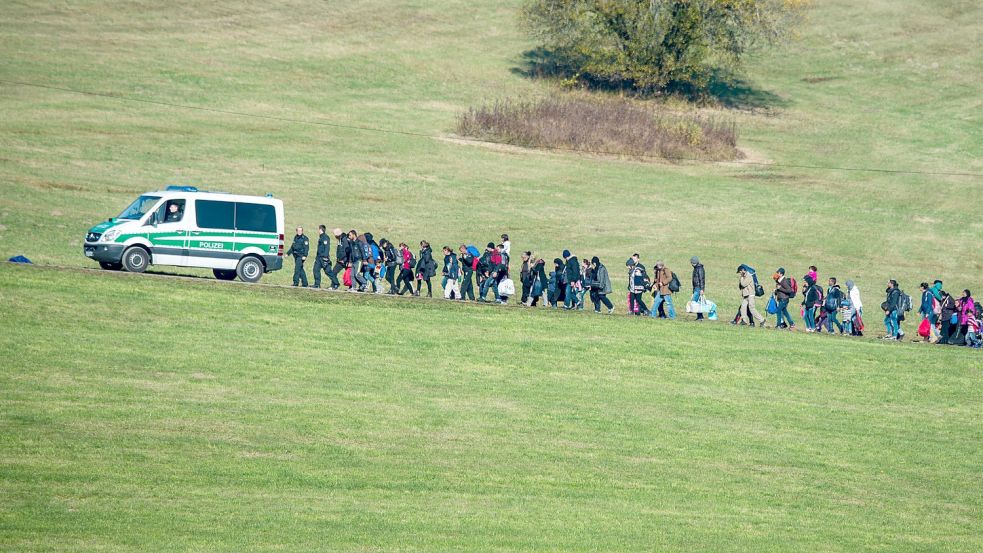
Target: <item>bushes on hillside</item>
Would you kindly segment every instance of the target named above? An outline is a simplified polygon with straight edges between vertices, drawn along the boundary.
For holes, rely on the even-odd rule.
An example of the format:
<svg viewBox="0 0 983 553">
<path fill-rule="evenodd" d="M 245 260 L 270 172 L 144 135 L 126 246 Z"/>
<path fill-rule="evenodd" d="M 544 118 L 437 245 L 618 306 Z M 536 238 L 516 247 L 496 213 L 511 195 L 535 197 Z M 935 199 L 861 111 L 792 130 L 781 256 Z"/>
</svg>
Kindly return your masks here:
<svg viewBox="0 0 983 553">
<path fill-rule="evenodd" d="M 534 101 L 503 100 L 470 109 L 459 117 L 457 130 L 459 134 L 484 140 L 527 147 L 571 149 L 580 151 L 631 156 L 655 156 L 671 159 L 731 160 L 741 156 L 736 147 L 737 131 L 734 122 L 721 121 L 695 114 L 683 115 L 660 112 L 653 106 L 646 107 L 626 99 L 594 100 L 565 97 L 553 97 Z"/>
</svg>

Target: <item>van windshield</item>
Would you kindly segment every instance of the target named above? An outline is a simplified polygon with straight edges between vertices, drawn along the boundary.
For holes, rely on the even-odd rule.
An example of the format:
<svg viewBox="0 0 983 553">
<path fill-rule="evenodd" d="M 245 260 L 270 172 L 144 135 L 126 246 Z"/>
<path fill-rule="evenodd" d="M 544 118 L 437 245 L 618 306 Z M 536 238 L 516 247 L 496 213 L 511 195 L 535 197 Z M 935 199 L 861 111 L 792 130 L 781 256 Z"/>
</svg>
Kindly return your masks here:
<svg viewBox="0 0 983 553">
<path fill-rule="evenodd" d="M 117 217 L 119 219 L 140 220 L 148 211 L 150 211 L 160 198 L 159 196 L 142 195 L 138 198 Z"/>
</svg>

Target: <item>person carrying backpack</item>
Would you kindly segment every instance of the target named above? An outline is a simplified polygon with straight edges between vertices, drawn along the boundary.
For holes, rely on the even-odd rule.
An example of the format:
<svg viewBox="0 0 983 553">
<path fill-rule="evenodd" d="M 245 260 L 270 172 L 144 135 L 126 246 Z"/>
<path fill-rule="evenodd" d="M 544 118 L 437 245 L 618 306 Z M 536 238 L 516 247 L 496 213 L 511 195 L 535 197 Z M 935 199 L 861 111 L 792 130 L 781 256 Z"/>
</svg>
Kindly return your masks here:
<svg viewBox="0 0 983 553">
<path fill-rule="evenodd" d="M 349 291 L 360 291 L 364 288 L 366 281 L 362 275 L 361 266 L 363 259 L 363 250 L 358 240 L 358 232 L 353 229 L 348 232 L 349 256 L 349 261 L 351 284 Z"/>
<path fill-rule="evenodd" d="M 846 282 L 848 292 L 847 293 L 849 304 L 844 315 L 844 325 L 848 333 L 854 336 L 862 336 L 862 308 L 863 306 L 859 289 L 851 279 Z"/>
<path fill-rule="evenodd" d="M 836 277 L 830 277 L 827 282 L 829 284 L 824 302 L 824 310 L 827 314 L 826 323 L 826 329 L 828 333 L 832 333 L 834 324 L 838 329 L 840 335 L 844 334 L 844 326 L 836 319 L 844 300 L 844 294 L 838 285 Z"/>
<path fill-rule="evenodd" d="M 697 256 L 692 256 L 690 262 L 693 268 L 692 277 L 692 285 L 693 289 L 692 302 L 699 302 L 705 295 L 705 269 Z M 697 313 L 696 321 L 700 321 L 704 320 L 703 313 Z"/>
<path fill-rule="evenodd" d="M 805 327 L 805 332 L 811 333 L 816 331 L 816 310 L 821 301 L 821 296 L 817 286 L 811 275 L 806 274 L 803 278 L 806 286 L 803 292 L 803 305 L 804 309 L 803 316 Z"/>
<path fill-rule="evenodd" d="M 922 282 L 919 287 L 921 295 L 918 312 L 922 321 L 928 321 L 930 329 L 929 341 L 938 340 L 938 309 L 940 304 L 936 299 L 934 294 L 931 288 L 927 282 Z"/>
<path fill-rule="evenodd" d="M 399 253 L 401 261 L 400 266 L 400 273 L 396 280 L 397 294 L 402 295 L 408 292 L 413 296 L 413 289 L 412 285 L 413 279 L 413 269 L 415 268 L 416 262 L 407 244 L 405 243 L 399 243 Z"/>
<path fill-rule="evenodd" d="M 901 290 L 899 289 L 897 281 L 892 279 L 888 281 L 886 291 L 886 298 L 882 306 L 885 316 L 884 322 L 886 330 L 886 334 L 882 339 L 903 340 L 904 334 L 900 329 L 901 303 Z"/>
<path fill-rule="evenodd" d="M 737 270 L 739 276 L 739 290 L 742 298 L 742 302 L 739 311 L 739 317 L 747 321 L 750 326 L 754 327 L 756 322 L 762 328 L 766 327 L 765 319 L 757 312 L 755 304 L 756 298 L 756 284 L 748 266 L 742 264 Z M 737 325 L 737 318 L 730 323 Z"/>
<path fill-rule="evenodd" d="M 468 249 L 466 245 L 461 244 L 459 248 L 459 266 L 461 270 L 461 287 L 460 291 L 462 300 L 466 300 L 475 301 L 473 277 L 477 259 Z"/>
<path fill-rule="evenodd" d="M 400 257 L 396 249 L 387 238 L 380 239 L 380 253 L 385 269 L 385 280 L 389 285 L 389 289 L 387 293 L 392 295 L 396 294 L 396 285 L 395 281 L 399 272 Z"/>
<path fill-rule="evenodd" d="M 613 313 L 614 307 L 608 296 L 612 291 L 612 285 L 607 268 L 602 264 L 597 256 L 591 258 L 591 277 L 590 298 L 594 306 L 595 313 L 600 313 L 600 306 L 603 304 L 608 310 L 608 314 Z"/>
<path fill-rule="evenodd" d="M 664 261 L 657 261 L 654 268 L 654 273 L 652 283 L 652 288 L 654 301 L 650 313 L 652 317 L 659 318 L 658 311 L 659 307 L 664 303 L 666 307 L 666 317 L 671 320 L 675 319 L 676 315 L 672 300 L 672 287 L 674 279 L 676 280 L 676 290 L 678 290 L 678 279 L 675 278 L 671 270 L 665 266 Z"/>
<path fill-rule="evenodd" d="M 431 247 L 427 241 L 424 240 L 420 242 L 420 249 L 416 275 L 417 283 L 417 289 L 415 295 L 420 297 L 422 289 L 422 285 L 425 283 L 428 289 L 428 297 L 432 297 L 431 278 L 436 275 L 436 263 L 432 255 L 432 251 Z"/>
<path fill-rule="evenodd" d="M 797 286 L 795 281 L 785 275 L 785 269 L 780 267 L 773 276 L 776 286 L 774 293 L 777 305 L 777 313 L 776 328 L 794 330 L 796 325 L 788 311 L 788 306 L 789 300 L 797 294 Z"/>
</svg>

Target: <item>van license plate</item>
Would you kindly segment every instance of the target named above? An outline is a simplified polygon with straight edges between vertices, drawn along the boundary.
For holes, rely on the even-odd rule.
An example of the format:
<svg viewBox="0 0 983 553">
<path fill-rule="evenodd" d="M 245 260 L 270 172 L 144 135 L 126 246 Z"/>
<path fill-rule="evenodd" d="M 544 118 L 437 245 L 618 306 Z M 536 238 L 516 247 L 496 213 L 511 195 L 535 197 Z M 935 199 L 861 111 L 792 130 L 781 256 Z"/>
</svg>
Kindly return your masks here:
<svg viewBox="0 0 983 553">
<path fill-rule="evenodd" d="M 93 257 L 94 255 L 94 251 L 90 250 L 87 250 L 83 253 L 88 257 Z"/>
</svg>

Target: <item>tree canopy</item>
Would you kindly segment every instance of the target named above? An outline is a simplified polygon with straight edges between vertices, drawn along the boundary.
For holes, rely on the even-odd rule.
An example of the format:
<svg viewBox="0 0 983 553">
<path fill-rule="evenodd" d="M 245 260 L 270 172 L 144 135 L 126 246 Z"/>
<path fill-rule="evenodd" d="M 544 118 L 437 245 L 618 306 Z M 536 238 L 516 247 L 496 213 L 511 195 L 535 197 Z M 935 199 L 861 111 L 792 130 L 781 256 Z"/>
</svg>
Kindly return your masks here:
<svg viewBox="0 0 983 553">
<path fill-rule="evenodd" d="M 737 69 L 746 54 L 757 46 L 782 42 L 793 33 L 808 0 L 530 0 L 522 7 L 521 18 L 528 31 L 553 55 L 553 63 L 574 78 L 598 84 L 632 88 L 645 93 L 659 92 L 675 84 L 704 90 L 717 69 Z"/>
</svg>

